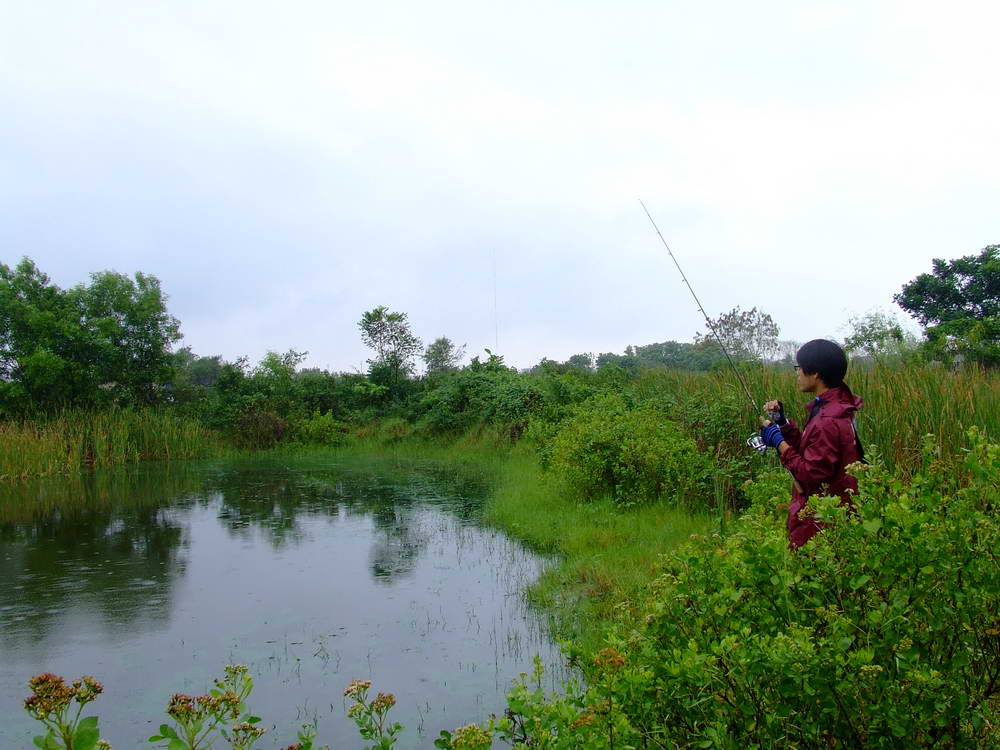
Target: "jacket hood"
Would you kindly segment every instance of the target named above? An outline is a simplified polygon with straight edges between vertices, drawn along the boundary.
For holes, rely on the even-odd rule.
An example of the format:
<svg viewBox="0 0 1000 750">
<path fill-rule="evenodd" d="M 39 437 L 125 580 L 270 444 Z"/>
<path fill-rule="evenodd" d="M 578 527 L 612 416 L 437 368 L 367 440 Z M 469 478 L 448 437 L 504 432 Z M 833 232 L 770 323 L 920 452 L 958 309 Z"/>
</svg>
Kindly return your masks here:
<svg viewBox="0 0 1000 750">
<path fill-rule="evenodd" d="M 817 397 L 824 402 L 824 406 L 820 412 L 821 416 L 833 418 L 845 416 L 852 416 L 863 407 L 863 399 L 855 395 L 845 383 L 826 391 Z M 807 412 L 812 405 L 811 401 L 806 407 Z"/>
</svg>

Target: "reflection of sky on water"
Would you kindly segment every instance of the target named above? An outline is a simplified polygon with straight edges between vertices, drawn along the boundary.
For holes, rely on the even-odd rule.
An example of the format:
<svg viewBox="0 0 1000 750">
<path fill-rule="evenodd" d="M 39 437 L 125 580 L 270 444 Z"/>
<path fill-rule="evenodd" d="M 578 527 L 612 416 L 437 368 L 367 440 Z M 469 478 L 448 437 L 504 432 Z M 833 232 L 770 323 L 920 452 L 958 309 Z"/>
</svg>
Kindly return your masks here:
<svg viewBox="0 0 1000 750">
<path fill-rule="evenodd" d="M 266 466 L 233 462 L 159 476 L 153 467 L 110 481 L 79 499 L 68 486 L 65 502 L 53 501 L 50 483 L 44 503 L 23 494 L 0 501 L 0 574 L 0 709 L 15 720 L 0 727 L 0 746 L 28 745 L 34 728 L 19 708 L 28 676 L 45 670 L 71 677 L 93 673 L 108 689 L 95 705 L 108 739 L 122 747 L 140 746 L 161 720 L 163 707 L 172 692 L 201 692 L 226 662 L 248 663 L 258 683 L 251 706 L 278 729 L 262 747 L 284 747 L 304 719 L 318 717 L 324 743 L 352 748 L 359 740 L 343 715 L 342 689 L 351 678 L 374 679 L 376 688 L 397 693 L 394 717 L 411 729 L 406 745 L 429 746 L 439 730 L 482 719 L 503 707 L 503 692 L 537 651 L 553 665 L 560 660 L 535 616 L 526 609 L 521 591 L 539 572 L 539 561 L 495 531 L 474 524 L 484 482 L 427 465 L 375 470 L 287 461 Z"/>
</svg>

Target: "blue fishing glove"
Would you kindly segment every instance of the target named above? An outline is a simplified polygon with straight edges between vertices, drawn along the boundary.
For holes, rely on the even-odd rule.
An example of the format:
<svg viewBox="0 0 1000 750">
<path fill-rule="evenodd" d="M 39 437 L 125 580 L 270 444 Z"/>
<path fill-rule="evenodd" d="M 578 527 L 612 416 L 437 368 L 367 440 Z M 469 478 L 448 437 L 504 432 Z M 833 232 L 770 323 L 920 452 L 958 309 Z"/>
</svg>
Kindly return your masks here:
<svg viewBox="0 0 1000 750">
<path fill-rule="evenodd" d="M 780 444 L 784 439 L 780 427 L 776 424 L 771 424 L 761 429 L 761 438 L 766 445 L 777 450 Z"/>
</svg>

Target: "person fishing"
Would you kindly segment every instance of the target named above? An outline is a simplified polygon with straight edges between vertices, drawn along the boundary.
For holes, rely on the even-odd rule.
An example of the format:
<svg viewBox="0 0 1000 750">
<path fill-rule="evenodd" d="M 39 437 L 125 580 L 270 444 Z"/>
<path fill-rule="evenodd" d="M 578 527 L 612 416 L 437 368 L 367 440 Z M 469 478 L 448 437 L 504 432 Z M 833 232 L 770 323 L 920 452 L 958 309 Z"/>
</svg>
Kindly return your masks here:
<svg viewBox="0 0 1000 750">
<path fill-rule="evenodd" d="M 779 400 L 770 400 L 764 407 L 773 419 L 762 421 L 761 440 L 768 446 L 777 449 L 782 464 L 793 476 L 792 498 L 788 509 L 787 524 L 790 547 L 794 549 L 802 546 L 821 529 L 822 525 L 806 507 L 809 497 L 817 495 L 841 496 L 841 505 L 853 507 L 851 496 L 857 492 L 857 480 L 846 472 L 846 467 L 857 461 L 864 462 L 864 451 L 856 432 L 855 417 L 864 401 L 855 395 L 844 381 L 848 366 L 847 356 L 841 347 L 832 341 L 817 339 L 805 343 L 797 352 L 795 367 L 798 391 L 816 396 L 806 407 L 808 416 L 801 431 L 794 421 L 785 417 L 783 405 Z"/>
</svg>

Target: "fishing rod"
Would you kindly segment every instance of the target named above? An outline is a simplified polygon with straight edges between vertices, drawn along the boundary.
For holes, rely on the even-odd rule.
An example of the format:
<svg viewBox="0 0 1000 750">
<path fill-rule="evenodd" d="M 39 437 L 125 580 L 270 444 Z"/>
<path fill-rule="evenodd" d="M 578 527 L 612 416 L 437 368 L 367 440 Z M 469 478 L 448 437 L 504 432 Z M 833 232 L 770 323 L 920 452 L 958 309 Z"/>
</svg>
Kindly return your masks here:
<svg viewBox="0 0 1000 750">
<path fill-rule="evenodd" d="M 639 199 L 640 204 L 681 276 L 682 280 L 689 290 L 714 337 L 724 354 L 730 366 L 737 377 L 755 413 L 757 412 L 758 406 L 744 377 L 737 367 L 717 330 L 715 325 L 705 311 L 699 299 L 675 256 L 643 201 Z M 767 447 L 757 433 L 747 438 L 747 445 L 762 455 L 766 452 Z M 767 412 L 772 421 L 777 419 L 777 413 Z"/>
<path fill-rule="evenodd" d="M 755 412 L 758 408 L 757 404 L 744 377 L 736 366 L 714 324 L 705 311 L 700 301 L 689 282 L 684 272 L 643 201 L 639 199 L 640 204 L 648 217 L 653 227 L 674 263 L 682 278 L 684 283 L 689 290 L 717 342 L 725 355 L 727 360 L 740 382 Z"/>
</svg>

